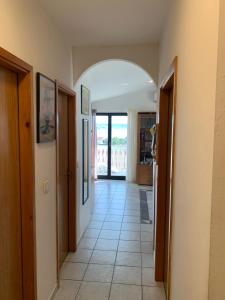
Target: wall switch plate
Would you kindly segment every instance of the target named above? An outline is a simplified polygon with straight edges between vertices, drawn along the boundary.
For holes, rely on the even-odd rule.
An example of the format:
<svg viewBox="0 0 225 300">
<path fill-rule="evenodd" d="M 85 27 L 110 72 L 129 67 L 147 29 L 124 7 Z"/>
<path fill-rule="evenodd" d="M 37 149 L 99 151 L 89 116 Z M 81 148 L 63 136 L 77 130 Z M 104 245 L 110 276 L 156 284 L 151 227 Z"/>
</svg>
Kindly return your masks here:
<svg viewBox="0 0 225 300">
<path fill-rule="evenodd" d="M 42 180 L 41 185 L 42 183 L 42 189 L 44 194 L 47 194 L 49 191 L 49 181 L 47 180 Z"/>
</svg>

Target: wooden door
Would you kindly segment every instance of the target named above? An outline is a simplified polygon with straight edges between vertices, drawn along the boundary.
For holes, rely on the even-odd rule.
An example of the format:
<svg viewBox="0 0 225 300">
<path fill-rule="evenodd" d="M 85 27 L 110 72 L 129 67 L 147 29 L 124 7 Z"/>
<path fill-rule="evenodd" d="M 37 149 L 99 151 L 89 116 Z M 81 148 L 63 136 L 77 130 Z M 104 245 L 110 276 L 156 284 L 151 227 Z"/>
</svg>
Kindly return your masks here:
<svg viewBox="0 0 225 300">
<path fill-rule="evenodd" d="M 171 88 L 168 92 L 168 118 L 167 139 L 167 148 L 166 169 L 166 198 L 165 209 L 166 207 L 165 214 L 165 237 L 164 258 L 164 284 L 166 293 L 168 296 L 168 277 L 169 255 L 170 231 L 171 205 L 171 201 L 172 201 L 171 197 L 172 171 L 172 147 L 173 149 L 172 140 L 173 116 L 173 88 Z"/>
<path fill-rule="evenodd" d="M 0 271 L 0 299 L 9 300 L 23 300 L 22 279 L 22 261 L 21 212 L 20 185 L 20 170 L 19 127 L 18 108 L 19 110 L 18 95 L 18 82 L 17 73 L 0 66 Z"/>
<path fill-rule="evenodd" d="M 69 172 L 69 152 L 68 141 L 69 143 L 68 134 L 69 134 L 68 129 L 68 97 L 63 93 L 59 91 L 58 98 L 58 159 L 58 214 L 58 252 L 59 266 L 60 268 L 65 259 L 69 251 L 69 183 L 68 178 Z"/>
</svg>

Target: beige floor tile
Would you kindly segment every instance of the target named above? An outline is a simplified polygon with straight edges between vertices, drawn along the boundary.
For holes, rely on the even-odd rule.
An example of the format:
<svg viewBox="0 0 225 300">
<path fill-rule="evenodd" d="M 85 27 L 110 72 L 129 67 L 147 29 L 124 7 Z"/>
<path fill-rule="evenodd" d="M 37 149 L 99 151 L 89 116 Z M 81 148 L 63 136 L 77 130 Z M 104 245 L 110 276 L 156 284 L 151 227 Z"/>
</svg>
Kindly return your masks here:
<svg viewBox="0 0 225 300">
<path fill-rule="evenodd" d="M 133 231 L 121 231 L 120 238 L 121 240 L 136 241 L 140 241 L 140 233 L 138 230 L 137 232 Z"/>
<path fill-rule="evenodd" d="M 105 265 L 89 264 L 88 268 L 85 274 L 84 281 L 90 281 L 95 282 L 93 281 L 102 282 L 112 282 L 113 270 L 114 267 L 110 265 Z"/>
<path fill-rule="evenodd" d="M 116 265 L 124 266 L 128 266 L 141 267 L 141 253 L 122 252 L 118 252 L 117 254 Z"/>
<path fill-rule="evenodd" d="M 142 295 L 141 286 L 129 285 L 117 284 L 113 284 L 111 288 L 110 300 L 140 300 L 142 299 Z"/>
<path fill-rule="evenodd" d="M 149 286 L 153 286 L 162 287 L 162 283 L 158 282 L 155 281 L 155 270 L 152 268 L 142 268 L 142 285 Z"/>
<path fill-rule="evenodd" d="M 153 227 L 154 229 L 153 224 L 141 224 L 141 231 L 149 232 L 153 232 Z"/>
<path fill-rule="evenodd" d="M 134 223 L 122 223 L 122 225 L 121 230 L 136 231 L 140 231 L 140 224 Z"/>
<path fill-rule="evenodd" d="M 61 280 L 60 283 L 60 287 L 56 294 L 54 298 L 54 300 L 74 300 L 77 293 L 79 289 L 81 283 L 75 281 L 69 280 Z"/>
<path fill-rule="evenodd" d="M 111 240 L 103 239 L 99 239 L 96 244 L 95 249 L 98 250 L 107 250 L 116 251 L 118 246 L 118 240 Z"/>
<path fill-rule="evenodd" d="M 92 221 L 89 223 L 89 227 L 87 228 L 97 229 L 101 229 L 103 222 L 101 221 Z"/>
<path fill-rule="evenodd" d="M 94 221 L 104 221 L 106 215 L 104 214 L 93 214 L 91 220 Z"/>
<path fill-rule="evenodd" d="M 110 289 L 110 284 L 108 283 L 89 282 L 83 282 L 76 298 L 76 300 L 108 300 Z"/>
<path fill-rule="evenodd" d="M 123 218 L 122 216 L 118 215 L 113 215 L 109 214 L 105 219 L 105 221 L 110 222 L 117 222 L 121 223 Z"/>
<path fill-rule="evenodd" d="M 138 216 L 124 216 L 123 221 L 125 223 L 138 223 L 139 225 L 140 221 L 140 217 Z"/>
<path fill-rule="evenodd" d="M 94 251 L 92 255 L 90 263 L 95 264 L 101 264 L 110 265 L 114 265 L 116 256 L 116 251 L 108 251 L 94 250 Z"/>
<path fill-rule="evenodd" d="M 99 237 L 101 239 L 119 239 L 120 235 L 120 231 L 110 230 L 102 230 Z"/>
<path fill-rule="evenodd" d="M 152 232 L 148 232 L 142 231 L 141 234 L 141 241 L 146 242 L 152 242 L 153 240 L 153 233 Z"/>
<path fill-rule="evenodd" d="M 121 226 L 121 221 L 120 223 L 116 222 L 104 222 L 102 229 L 107 230 L 120 230 Z"/>
<path fill-rule="evenodd" d="M 73 262 L 88 263 L 90 259 L 92 254 L 92 250 L 84 249 L 78 249 L 76 253 L 69 253 L 66 259 L 67 262 Z"/>
<path fill-rule="evenodd" d="M 142 253 L 142 267 L 153 268 L 154 266 L 154 259 L 153 254 L 146 253 Z"/>
<path fill-rule="evenodd" d="M 141 252 L 144 253 L 153 253 L 153 242 L 141 242 Z"/>
<path fill-rule="evenodd" d="M 96 239 L 90 238 L 82 238 L 78 246 L 78 248 L 83 249 L 94 249 L 95 244 L 96 244 L 97 239 L 95 238 Z"/>
<path fill-rule="evenodd" d="M 98 237 L 100 233 L 100 229 L 96 229 L 90 228 L 91 229 L 87 229 L 83 237 L 86 238 L 98 238 Z"/>
<path fill-rule="evenodd" d="M 126 241 L 120 240 L 119 243 L 118 251 L 122 251 L 135 252 L 140 252 L 140 242 L 138 241 Z"/>
<path fill-rule="evenodd" d="M 129 207 L 125 209 L 124 215 L 127 216 L 135 216 L 140 217 L 140 212 L 139 205 L 135 206 L 129 205 L 129 203 L 127 207 Z M 131 208 L 133 207 L 134 209 Z"/>
<path fill-rule="evenodd" d="M 164 288 L 152 287 L 145 287 L 144 285 L 143 290 L 143 300 L 166 300 Z"/>
<path fill-rule="evenodd" d="M 81 263 L 77 263 L 65 262 L 62 267 L 60 273 L 60 278 L 63 279 L 78 280 L 82 280 L 86 270 L 87 266 L 87 264 Z"/>
<path fill-rule="evenodd" d="M 113 282 L 114 283 L 128 284 L 141 285 L 141 268 L 136 267 L 132 267 L 116 266 L 114 271 Z"/>
</svg>

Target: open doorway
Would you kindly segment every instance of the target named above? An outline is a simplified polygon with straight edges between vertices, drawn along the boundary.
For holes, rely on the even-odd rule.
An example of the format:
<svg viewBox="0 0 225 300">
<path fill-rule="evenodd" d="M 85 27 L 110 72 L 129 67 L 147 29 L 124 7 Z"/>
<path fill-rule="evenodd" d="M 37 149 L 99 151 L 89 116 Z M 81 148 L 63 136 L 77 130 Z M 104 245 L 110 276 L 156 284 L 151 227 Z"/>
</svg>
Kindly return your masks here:
<svg viewBox="0 0 225 300">
<path fill-rule="evenodd" d="M 128 118 L 126 113 L 98 113 L 96 116 L 97 146 L 96 152 L 96 161 L 97 175 L 99 179 L 110 179 L 125 180 L 127 172 L 127 134 Z"/>
</svg>

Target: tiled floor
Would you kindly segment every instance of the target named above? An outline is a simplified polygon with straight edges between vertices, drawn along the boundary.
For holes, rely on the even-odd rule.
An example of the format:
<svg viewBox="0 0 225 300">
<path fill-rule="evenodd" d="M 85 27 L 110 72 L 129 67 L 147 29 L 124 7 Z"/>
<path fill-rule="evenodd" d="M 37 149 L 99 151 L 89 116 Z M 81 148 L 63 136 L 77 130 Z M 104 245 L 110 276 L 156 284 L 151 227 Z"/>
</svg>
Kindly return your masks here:
<svg viewBox="0 0 225 300">
<path fill-rule="evenodd" d="M 140 219 L 140 207 L 139 186 L 121 181 L 98 181 L 95 185 L 94 210 L 90 223 L 79 244 L 77 252 L 69 254 L 62 268 L 60 276 L 61 277 L 60 288 L 53 300 L 165 300 L 164 290 L 162 286 L 154 281 L 153 238 L 153 224 L 141 224 Z M 153 213 L 152 192 L 147 192 L 148 203 L 150 218 L 153 219 Z"/>
</svg>

